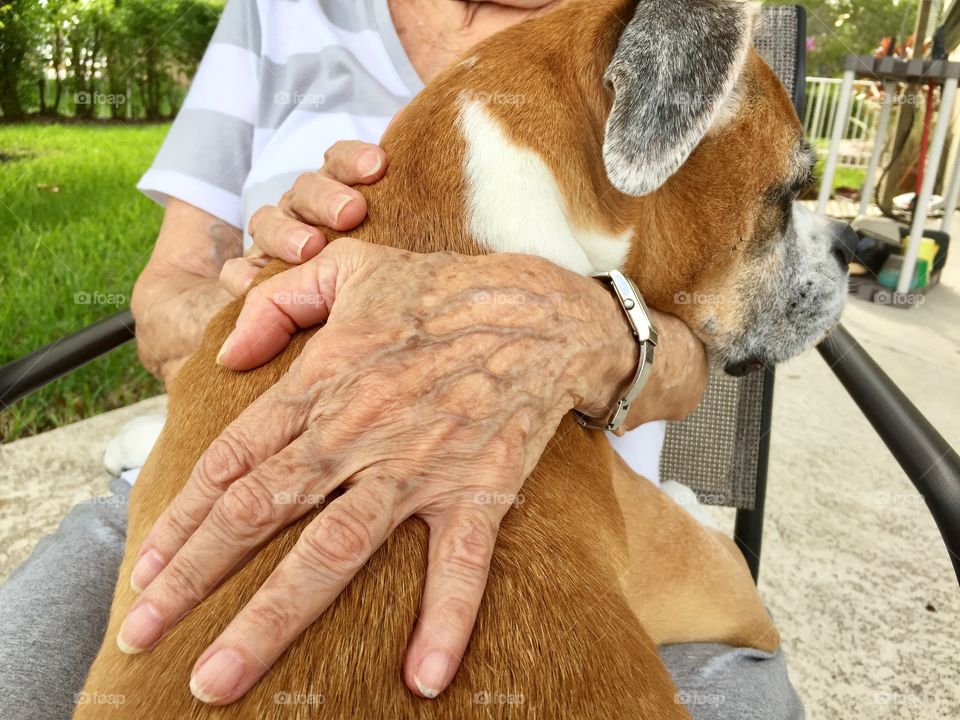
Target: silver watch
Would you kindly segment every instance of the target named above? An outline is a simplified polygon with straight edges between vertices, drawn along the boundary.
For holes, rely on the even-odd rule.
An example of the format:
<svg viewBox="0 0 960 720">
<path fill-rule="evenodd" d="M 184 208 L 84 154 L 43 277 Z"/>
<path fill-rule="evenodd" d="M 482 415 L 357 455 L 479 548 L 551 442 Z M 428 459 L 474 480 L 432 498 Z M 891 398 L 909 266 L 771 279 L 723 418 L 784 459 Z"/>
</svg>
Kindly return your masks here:
<svg viewBox="0 0 960 720">
<path fill-rule="evenodd" d="M 575 417 L 579 424 L 586 428 L 613 431 L 619 429 L 626 419 L 632 403 L 642 391 L 651 373 L 654 355 L 654 349 L 658 341 L 658 333 L 650 317 L 648 309 L 634 283 L 618 270 L 608 272 L 592 274 L 592 277 L 608 285 L 620 303 L 640 347 L 638 366 L 635 374 L 623 397 L 619 400 L 606 419 L 588 417 L 579 411 L 575 411 Z"/>
</svg>

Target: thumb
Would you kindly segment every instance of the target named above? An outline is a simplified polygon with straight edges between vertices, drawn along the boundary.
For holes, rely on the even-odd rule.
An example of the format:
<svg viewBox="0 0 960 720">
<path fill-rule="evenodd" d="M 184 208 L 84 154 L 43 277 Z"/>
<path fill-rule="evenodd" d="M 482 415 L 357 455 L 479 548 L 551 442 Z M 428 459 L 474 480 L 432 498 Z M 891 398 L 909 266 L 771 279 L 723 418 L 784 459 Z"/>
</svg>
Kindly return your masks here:
<svg viewBox="0 0 960 720">
<path fill-rule="evenodd" d="M 222 346 L 217 359 L 218 363 L 232 370 L 247 370 L 260 366 L 277 356 L 289 343 L 291 338 L 297 331 L 325 323 L 336 300 L 337 293 L 355 273 L 361 271 L 365 264 L 377 259 L 385 249 L 351 238 L 341 238 L 331 243 L 318 255 L 306 263 L 293 267 L 258 284 L 247 294 L 235 327 Z"/>
</svg>

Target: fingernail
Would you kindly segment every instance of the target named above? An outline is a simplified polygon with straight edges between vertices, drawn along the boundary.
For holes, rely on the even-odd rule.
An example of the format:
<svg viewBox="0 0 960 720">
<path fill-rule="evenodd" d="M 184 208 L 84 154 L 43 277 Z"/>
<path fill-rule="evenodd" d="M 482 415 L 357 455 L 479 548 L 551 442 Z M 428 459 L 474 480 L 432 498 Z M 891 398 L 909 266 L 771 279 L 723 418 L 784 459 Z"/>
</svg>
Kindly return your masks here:
<svg viewBox="0 0 960 720">
<path fill-rule="evenodd" d="M 373 149 L 369 149 L 360 154 L 356 166 L 361 177 L 368 177 L 377 173 L 382 166 L 382 161 L 380 153 Z"/>
<path fill-rule="evenodd" d="M 338 195 L 335 199 L 333 213 L 333 218 L 334 222 L 337 222 L 342 211 L 354 198 L 349 195 Z"/>
<path fill-rule="evenodd" d="M 160 616 L 152 605 L 148 603 L 143 603 L 134 607 L 125 620 L 117 637 L 117 644 L 120 650 L 127 654 L 137 654 L 153 646 L 160 638 L 163 632 L 163 623 Z"/>
<path fill-rule="evenodd" d="M 423 659 L 414 678 L 417 687 L 424 696 L 431 699 L 437 697 L 449 681 L 448 675 L 452 664 L 452 659 L 448 652 L 441 651 L 433 651 Z"/>
<path fill-rule="evenodd" d="M 229 697 L 234 692 L 242 678 L 244 667 L 243 659 L 238 653 L 226 647 L 216 652 L 193 673 L 190 683 L 191 693 L 198 699 L 205 703 L 217 702 Z"/>
<path fill-rule="evenodd" d="M 131 579 L 130 583 L 133 590 L 138 593 L 142 592 L 165 567 L 165 563 L 160 555 L 155 550 L 151 549 L 146 554 L 142 555 L 135 565 L 131 575 Z"/>
<path fill-rule="evenodd" d="M 221 360 L 225 353 L 229 350 L 231 345 L 233 341 L 233 333 L 231 333 L 221 347 L 216 358 L 216 364 L 223 366 Z"/>
<path fill-rule="evenodd" d="M 290 242 L 290 248 L 295 257 L 302 260 L 302 251 L 305 246 L 313 236 L 313 234 L 307 231 L 302 231 L 295 235 Z"/>
</svg>

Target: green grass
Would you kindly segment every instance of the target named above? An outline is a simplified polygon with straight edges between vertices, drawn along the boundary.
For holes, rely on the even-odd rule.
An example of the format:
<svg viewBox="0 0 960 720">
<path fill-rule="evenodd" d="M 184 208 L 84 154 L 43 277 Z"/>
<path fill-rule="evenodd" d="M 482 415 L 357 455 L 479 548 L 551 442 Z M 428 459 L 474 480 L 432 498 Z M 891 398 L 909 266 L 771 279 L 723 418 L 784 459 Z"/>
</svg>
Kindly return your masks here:
<svg viewBox="0 0 960 720">
<path fill-rule="evenodd" d="M 866 169 L 855 168 L 838 167 L 834 178 L 833 189 L 844 188 L 849 188 L 860 189 L 865 181 L 866 177 Z M 814 145 L 818 152 L 818 161 L 814 172 L 817 188 L 819 186 L 826 163 L 826 153 L 829 146 L 829 142 L 825 140 L 814 141 Z"/>
<path fill-rule="evenodd" d="M 32 124 L 0 126 L 0 363 L 7 362 L 128 306 L 132 285 L 149 256 L 161 218 L 161 209 L 134 189 L 136 181 L 150 163 L 165 134 L 167 125 Z M 0 440 L 5 442 L 94 415 L 162 392 L 162 385 L 141 369 L 132 342 L 19 402 L 0 415 Z"/>
<path fill-rule="evenodd" d="M 837 170 L 834 180 L 833 186 L 835 190 L 839 188 L 853 188 L 858 190 L 862 187 L 866 177 L 866 171 L 861 169 L 839 167 Z"/>
</svg>

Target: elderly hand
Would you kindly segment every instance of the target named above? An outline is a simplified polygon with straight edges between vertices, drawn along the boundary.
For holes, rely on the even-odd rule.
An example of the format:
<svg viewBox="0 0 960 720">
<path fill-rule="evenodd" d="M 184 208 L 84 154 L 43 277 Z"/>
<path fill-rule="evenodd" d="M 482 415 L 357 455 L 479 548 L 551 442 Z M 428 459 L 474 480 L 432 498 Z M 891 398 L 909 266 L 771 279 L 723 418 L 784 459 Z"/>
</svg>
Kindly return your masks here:
<svg viewBox="0 0 960 720">
<path fill-rule="evenodd" d="M 316 224 L 341 231 L 348 231 L 357 227 L 367 215 L 366 201 L 362 194 L 348 185 L 373 184 L 383 177 L 387 167 L 386 153 L 378 146 L 358 141 L 341 141 L 329 148 L 324 155 L 324 164 L 318 172 L 302 174 L 291 189 L 283 195 L 277 206 L 263 206 L 251 218 L 248 229 L 254 243 L 242 258 L 231 259 L 224 263 L 220 276 L 221 283 L 236 297 L 245 293 L 260 270 L 273 258 L 279 258 L 293 264 L 299 264 L 316 256 L 326 244 L 326 238 Z"/>
<path fill-rule="evenodd" d="M 429 565 L 418 624 L 408 649 L 405 676 L 410 688 L 432 698 L 449 685 L 465 649 L 483 592 L 499 524 L 565 413 L 574 407 L 600 414 L 610 407 L 636 362 L 636 347 L 617 304 L 596 282 L 563 270 L 539 258 L 507 255 L 472 257 L 445 254 L 419 255 L 344 238 L 331 244 L 314 259 L 257 285 L 249 294 L 235 329 L 222 348 L 219 362 L 238 371 L 255 366 L 278 354 L 295 331 L 325 322 L 284 377 L 229 426 L 198 463 L 186 486 L 147 536 L 132 578 L 145 589 L 130 611 L 117 642 L 128 651 L 151 648 L 246 556 L 317 503 L 289 503 L 288 498 L 321 499 L 340 487 L 347 491 L 325 506 L 267 582 L 197 662 L 190 685 L 196 697 L 224 705 L 241 697 L 304 629 L 326 609 L 386 537 L 411 514 L 423 518 L 430 530 Z"/>
</svg>

